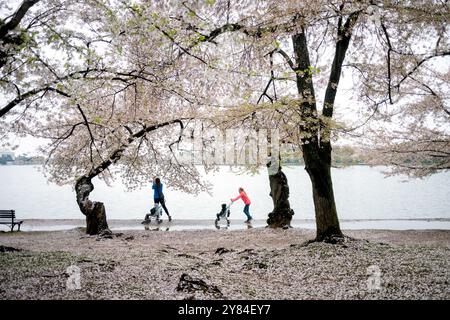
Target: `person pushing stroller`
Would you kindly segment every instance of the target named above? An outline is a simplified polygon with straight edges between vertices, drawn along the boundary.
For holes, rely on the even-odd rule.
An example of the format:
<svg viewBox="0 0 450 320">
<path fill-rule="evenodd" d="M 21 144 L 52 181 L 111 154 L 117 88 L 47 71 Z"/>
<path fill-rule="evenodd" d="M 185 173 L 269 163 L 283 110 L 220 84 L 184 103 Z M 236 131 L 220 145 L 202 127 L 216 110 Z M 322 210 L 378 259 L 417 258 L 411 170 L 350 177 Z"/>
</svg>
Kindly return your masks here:
<svg viewBox="0 0 450 320">
<path fill-rule="evenodd" d="M 246 223 L 251 222 L 249 221 L 253 220 L 252 216 L 250 214 L 249 209 L 251 202 L 248 196 L 242 187 L 240 187 L 238 191 L 239 191 L 239 196 L 235 197 L 237 198 L 232 198 L 231 201 L 232 203 L 238 200 L 238 199 L 242 199 L 245 205 L 243 211 L 244 213 L 247 217 Z"/>
<path fill-rule="evenodd" d="M 152 186 L 153 191 L 154 195 L 153 194 L 154 202 L 154 208 L 152 208 L 150 214 L 146 214 L 145 218 L 144 219 L 143 224 L 151 221 L 150 218 L 152 217 L 156 217 L 157 222 L 160 223 L 163 221 L 160 218 L 162 214 L 161 213 L 161 206 L 163 210 L 164 210 L 168 217 L 168 222 L 172 221 L 172 218 L 165 204 L 165 198 L 163 192 L 163 185 L 161 182 L 160 178 L 154 178 Z"/>
</svg>

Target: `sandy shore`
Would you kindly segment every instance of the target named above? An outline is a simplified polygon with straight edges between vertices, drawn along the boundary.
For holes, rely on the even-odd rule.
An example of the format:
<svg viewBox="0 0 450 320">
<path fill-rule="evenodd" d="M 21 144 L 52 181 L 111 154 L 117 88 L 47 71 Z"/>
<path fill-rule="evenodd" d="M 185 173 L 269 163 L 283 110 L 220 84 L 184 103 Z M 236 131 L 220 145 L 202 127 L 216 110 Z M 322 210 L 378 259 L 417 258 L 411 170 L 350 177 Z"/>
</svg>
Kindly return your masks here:
<svg viewBox="0 0 450 320">
<path fill-rule="evenodd" d="M 0 299 L 450 299 L 450 230 L 428 230 L 412 231 L 361 230 L 345 231 L 347 235 L 357 239 L 346 241 L 344 245 L 335 245 L 316 243 L 304 246 L 305 241 L 314 237 L 314 231 L 302 229 L 276 230 L 261 228 L 246 230 L 200 230 L 167 232 L 138 230 L 118 232 L 112 239 L 100 239 L 94 236 L 86 236 L 81 229 L 47 232 L 0 233 L 0 250 L 0 269 Z M 68 290 L 66 285 L 71 273 L 67 268 L 74 265 L 80 268 L 81 290 Z M 13 251 L 4 247 L 13 247 L 21 251 Z M 378 270 L 380 283 L 377 287 Z"/>
</svg>

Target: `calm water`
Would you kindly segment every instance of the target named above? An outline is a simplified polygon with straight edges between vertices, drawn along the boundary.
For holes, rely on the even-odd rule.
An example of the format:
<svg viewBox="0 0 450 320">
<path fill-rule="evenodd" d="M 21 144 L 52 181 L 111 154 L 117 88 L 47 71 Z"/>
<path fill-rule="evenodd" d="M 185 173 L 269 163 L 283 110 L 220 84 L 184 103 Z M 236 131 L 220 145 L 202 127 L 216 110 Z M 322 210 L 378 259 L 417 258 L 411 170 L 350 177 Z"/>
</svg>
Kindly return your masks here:
<svg viewBox="0 0 450 320">
<path fill-rule="evenodd" d="M 405 181 L 405 177 L 395 177 L 385 178 L 382 173 L 382 168 L 373 168 L 362 166 L 356 166 L 332 170 L 337 205 L 340 220 L 373 220 L 450 219 L 450 172 L 437 174 L 426 179 Z M 48 183 L 36 166 L 0 166 L 0 209 L 15 209 L 19 218 L 28 219 L 83 219 L 75 201 L 75 195 L 72 186 L 59 186 Z M 167 205 L 175 219 L 213 219 L 215 214 L 220 210 L 220 204 L 228 202 L 230 198 L 236 196 L 238 187 L 243 186 L 252 200 L 251 213 L 255 219 L 266 219 L 272 205 L 269 193 L 268 177 L 265 171 L 257 175 L 239 175 L 228 167 L 222 167 L 219 172 L 206 176 L 214 185 L 212 196 L 205 193 L 195 196 L 176 191 L 168 187 L 165 191 Z M 97 180 L 91 199 L 105 202 L 109 219 L 141 219 L 152 205 L 152 193 L 150 187 L 128 193 L 118 180 L 111 188 Z M 294 219 L 314 219 L 314 214 L 310 181 L 303 167 L 284 168 L 289 181 L 291 194 L 290 201 L 295 213 Z M 243 220 L 242 202 L 236 202 L 231 208 L 231 217 Z"/>
</svg>

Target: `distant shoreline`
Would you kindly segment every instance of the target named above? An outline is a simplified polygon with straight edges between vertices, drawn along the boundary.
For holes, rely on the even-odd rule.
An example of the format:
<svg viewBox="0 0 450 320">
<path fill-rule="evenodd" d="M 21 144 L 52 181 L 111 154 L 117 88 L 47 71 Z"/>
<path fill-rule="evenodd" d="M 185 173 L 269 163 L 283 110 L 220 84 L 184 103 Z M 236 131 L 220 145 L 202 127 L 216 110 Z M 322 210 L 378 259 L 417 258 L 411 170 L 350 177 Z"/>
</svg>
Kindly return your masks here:
<svg viewBox="0 0 450 320">
<path fill-rule="evenodd" d="M 6 167 L 15 166 L 41 166 L 44 164 L 42 163 L 8 163 L 6 164 L 0 164 L 0 168 L 2 166 Z"/>
</svg>

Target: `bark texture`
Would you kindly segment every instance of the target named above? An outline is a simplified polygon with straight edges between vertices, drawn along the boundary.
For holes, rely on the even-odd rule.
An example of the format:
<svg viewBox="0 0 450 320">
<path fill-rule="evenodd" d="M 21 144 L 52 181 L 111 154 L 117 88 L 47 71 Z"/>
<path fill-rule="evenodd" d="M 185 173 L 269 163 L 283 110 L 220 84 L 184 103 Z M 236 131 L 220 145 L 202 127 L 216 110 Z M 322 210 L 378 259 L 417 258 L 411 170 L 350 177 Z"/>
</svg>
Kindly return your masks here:
<svg viewBox="0 0 450 320">
<path fill-rule="evenodd" d="M 281 169 L 280 166 L 277 173 L 269 175 L 270 187 L 270 195 L 272 198 L 274 207 L 273 211 L 269 213 L 269 217 L 267 220 L 268 226 L 274 228 L 280 228 L 278 227 L 286 228 L 290 227 L 290 225 L 294 212 L 291 208 L 288 198 L 289 198 L 289 190 L 288 181 L 286 176 Z"/>
<path fill-rule="evenodd" d="M 344 237 L 341 231 L 335 202 L 331 174 L 331 151 L 326 150 L 316 150 L 316 148 L 308 148 L 307 146 L 303 148 L 303 153 L 305 164 L 305 168 L 310 178 L 312 185 L 314 208 L 315 206 L 316 230 L 316 241 L 336 242 L 338 238 Z M 320 155 L 320 151 L 324 152 Z"/>
<path fill-rule="evenodd" d="M 299 97 L 299 110 L 302 120 L 299 124 L 299 128 L 303 135 L 301 140 L 305 169 L 311 179 L 316 221 L 316 241 L 337 242 L 343 238 L 339 223 L 333 189 L 331 174 L 331 154 L 332 148 L 330 140 L 331 127 L 318 116 L 312 73 L 313 69 L 310 62 L 306 32 L 303 27 L 297 34 L 293 35 L 292 40 L 295 56 L 296 81 Z M 338 19 L 337 38 L 334 57 L 326 91 L 322 113 L 323 119 L 332 119 L 335 99 L 342 70 L 342 65 L 351 39 L 352 31 L 360 13 L 358 10 L 350 14 L 344 23 L 343 16 Z M 342 12 L 344 4 L 339 8 Z"/>
<path fill-rule="evenodd" d="M 111 230 L 109 228 L 107 223 L 105 205 L 101 202 L 91 201 L 89 198 L 89 194 L 94 190 L 94 186 L 92 183 L 91 178 L 87 177 L 81 177 L 77 182 L 75 187 L 77 202 L 81 211 L 86 217 L 86 233 L 90 235 L 99 235 L 104 236 L 112 234 Z"/>
</svg>

